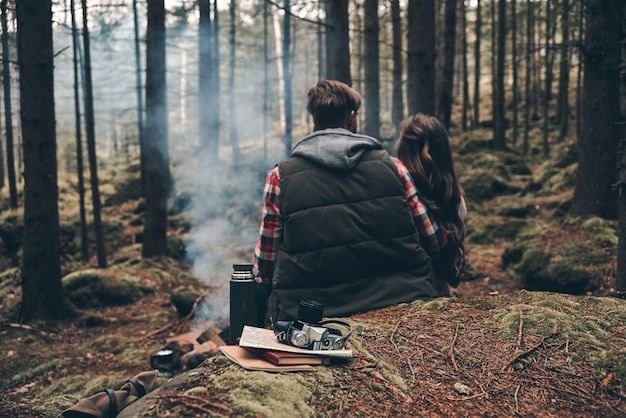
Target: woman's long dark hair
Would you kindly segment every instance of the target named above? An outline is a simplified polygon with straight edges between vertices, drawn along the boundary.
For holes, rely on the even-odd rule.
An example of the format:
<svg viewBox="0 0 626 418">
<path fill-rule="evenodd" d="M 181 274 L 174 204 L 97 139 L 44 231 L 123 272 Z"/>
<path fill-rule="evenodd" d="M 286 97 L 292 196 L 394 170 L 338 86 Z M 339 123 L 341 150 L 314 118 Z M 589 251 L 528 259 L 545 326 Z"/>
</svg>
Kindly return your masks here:
<svg viewBox="0 0 626 418">
<path fill-rule="evenodd" d="M 458 249 L 464 250 L 465 225 L 459 213 L 463 191 L 457 179 L 454 168 L 448 134 L 444 126 L 436 117 L 418 113 L 404 120 L 399 126 L 399 137 L 396 144 L 397 157 L 404 163 L 414 180 L 420 197 L 434 217 L 441 228 L 448 233 L 450 251 L 455 255 Z"/>
</svg>

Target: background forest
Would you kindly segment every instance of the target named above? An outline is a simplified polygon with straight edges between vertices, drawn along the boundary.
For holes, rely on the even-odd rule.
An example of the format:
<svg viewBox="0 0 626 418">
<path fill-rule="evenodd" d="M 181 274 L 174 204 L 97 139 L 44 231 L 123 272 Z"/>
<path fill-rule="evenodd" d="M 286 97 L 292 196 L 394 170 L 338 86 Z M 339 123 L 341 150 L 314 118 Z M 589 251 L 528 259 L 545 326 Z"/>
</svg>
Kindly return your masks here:
<svg viewBox="0 0 626 418">
<path fill-rule="evenodd" d="M 228 315 L 228 280 L 232 263 L 251 261 L 259 223 L 262 189 L 266 171 L 287 155 L 294 144 L 313 128 L 305 110 L 306 90 L 320 79 L 339 79 L 361 92 L 360 132 L 380 138 L 392 154 L 398 123 L 416 111 L 437 115 L 450 130 L 457 171 L 468 202 L 467 237 L 469 264 L 467 279 L 456 289 L 461 299 L 526 290 L 621 297 L 626 289 L 626 196 L 622 191 L 626 178 L 623 150 L 626 114 L 626 5 L 620 0 L 321 0 L 317 1 L 269 0 L 57 0 L 1 0 L 3 107 L 0 179 L 0 310 L 3 336 L 20 348 L 21 362 L 15 349 L 2 351 L 0 371 L 8 416 L 29 416 L 43 397 L 55 400 L 40 416 L 53 416 L 72 402 L 55 398 L 71 391 L 78 398 L 85 381 L 112 368 L 120 374 L 146 366 L 146 355 L 158 349 L 166 332 L 182 331 L 183 319 L 168 311 L 183 292 L 192 291 L 192 298 L 210 294 L 197 308 L 204 320 L 223 325 Z M 68 384 L 64 379 L 88 367 L 93 375 Z M 570 410 L 583 411 L 579 402 L 590 404 L 591 396 L 568 400 Z M 608 367 L 621 383 L 626 377 L 623 362 Z M 534 398 L 534 414 L 548 407 Z M 41 355 L 42 344 L 50 348 L 50 360 Z M 608 395 L 625 398 L 620 386 Z M 46 394 L 32 388 L 37 385 L 50 387 Z M 27 402 L 15 404 L 27 392 Z"/>
</svg>

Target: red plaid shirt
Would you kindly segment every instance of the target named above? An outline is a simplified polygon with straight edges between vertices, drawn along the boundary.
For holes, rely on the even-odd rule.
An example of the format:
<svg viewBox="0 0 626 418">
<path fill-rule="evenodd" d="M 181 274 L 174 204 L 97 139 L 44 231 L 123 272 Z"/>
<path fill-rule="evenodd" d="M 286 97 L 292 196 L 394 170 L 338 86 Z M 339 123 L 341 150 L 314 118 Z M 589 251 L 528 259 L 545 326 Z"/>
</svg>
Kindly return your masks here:
<svg viewBox="0 0 626 418">
<path fill-rule="evenodd" d="M 254 263 L 257 269 L 257 280 L 266 283 L 271 283 L 275 263 L 279 246 L 282 241 L 283 220 L 280 211 L 280 176 L 277 166 L 267 174 L 264 190 L 262 216 L 259 239 L 255 248 L 255 258 Z M 415 224 L 419 232 L 422 245 L 427 252 L 432 258 L 436 259 L 447 244 L 446 236 L 428 212 L 427 208 L 420 200 L 412 178 L 403 163 L 396 158 L 392 158 L 403 182 L 405 187 L 407 200 L 412 212 Z"/>
</svg>

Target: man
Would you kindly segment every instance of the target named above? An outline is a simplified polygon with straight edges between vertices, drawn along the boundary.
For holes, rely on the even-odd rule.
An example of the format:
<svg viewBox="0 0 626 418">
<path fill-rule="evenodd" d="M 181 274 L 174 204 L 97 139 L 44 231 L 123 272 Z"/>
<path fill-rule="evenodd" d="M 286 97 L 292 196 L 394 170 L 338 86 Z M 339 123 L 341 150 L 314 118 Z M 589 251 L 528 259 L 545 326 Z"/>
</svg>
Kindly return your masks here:
<svg viewBox="0 0 626 418">
<path fill-rule="evenodd" d="M 258 287 L 267 294 L 267 318 L 271 322 L 296 319 L 300 301 L 305 298 L 323 303 L 325 317 L 345 316 L 412 300 L 450 295 L 446 282 L 436 283 L 427 252 L 436 257 L 446 244 L 446 240 L 417 196 L 413 181 L 402 163 L 390 157 L 379 141 L 371 137 L 357 134 L 357 115 L 361 102 L 360 95 L 345 83 L 325 79 L 308 91 L 307 109 L 314 120 L 314 133 L 304 138 L 294 147 L 291 157 L 269 172 L 265 184 L 260 238 L 255 249 Z"/>
</svg>

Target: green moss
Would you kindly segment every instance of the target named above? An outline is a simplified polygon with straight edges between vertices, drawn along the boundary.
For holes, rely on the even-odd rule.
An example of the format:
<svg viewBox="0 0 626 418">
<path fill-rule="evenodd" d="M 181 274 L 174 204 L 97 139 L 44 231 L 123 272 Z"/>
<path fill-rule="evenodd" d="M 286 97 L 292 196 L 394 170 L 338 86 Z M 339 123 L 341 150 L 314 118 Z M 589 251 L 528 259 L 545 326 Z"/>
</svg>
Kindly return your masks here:
<svg viewBox="0 0 626 418">
<path fill-rule="evenodd" d="M 301 374 L 279 374 L 262 372 L 248 373 L 239 367 L 232 365 L 222 374 L 213 378 L 212 383 L 216 388 L 226 389 L 233 406 L 238 413 L 249 413 L 269 417 L 312 417 L 316 416 L 315 410 L 308 405 L 307 400 L 315 393 L 316 385 Z"/>
<path fill-rule="evenodd" d="M 510 173 L 507 167 L 501 160 L 498 156 L 487 152 L 483 152 L 478 155 L 472 162 L 472 169 L 482 169 L 495 174 L 501 178 L 506 181 L 510 181 L 511 177 Z"/>
<path fill-rule="evenodd" d="M 446 308 L 448 304 L 449 300 L 448 298 L 438 298 L 425 302 L 421 308 L 424 310 L 429 311 L 435 311 Z"/>
<path fill-rule="evenodd" d="M 74 272 L 66 276 L 62 280 L 66 293 L 71 301 L 80 308 L 91 307 L 99 305 L 124 305 L 134 302 L 145 294 L 153 292 L 153 289 L 145 286 L 139 286 L 137 279 L 131 276 L 117 277 L 106 270 L 90 269 Z"/>
<path fill-rule="evenodd" d="M 506 180 L 494 173 L 481 169 L 479 170 L 473 170 L 461 176 L 460 180 L 466 193 L 468 201 L 482 201 L 491 199 L 497 195 L 512 194 L 520 191 L 519 187 L 508 184 Z"/>
<path fill-rule="evenodd" d="M 100 353 L 104 353 L 109 352 L 116 354 L 120 353 L 129 345 L 122 341 L 119 336 L 111 335 L 106 335 L 98 338 L 92 343 L 88 347 Z"/>
<path fill-rule="evenodd" d="M 617 350 L 601 351 L 592 354 L 589 359 L 590 363 L 596 369 L 596 375 L 599 377 L 603 377 L 610 373 L 614 373 L 616 378 L 620 380 L 622 383 L 626 383 L 626 350 L 622 349 Z"/>
<path fill-rule="evenodd" d="M 540 173 L 538 182 L 541 184 L 541 194 L 552 194 L 561 192 L 573 188 L 577 168 L 576 164 L 563 168 L 552 166 L 550 162 L 546 162 L 540 168 Z"/>
<path fill-rule="evenodd" d="M 580 242 L 576 242 L 578 243 L 566 244 L 560 247 L 556 251 L 557 256 L 555 260 L 559 259 L 566 263 L 570 263 L 572 265 L 589 266 L 598 265 L 610 262 L 612 259 L 611 255 L 599 249 L 595 246 Z"/>
<path fill-rule="evenodd" d="M 580 316 L 574 308 L 567 311 L 561 310 L 552 303 L 547 303 L 548 298 L 541 296 L 541 305 L 553 305 L 553 307 L 541 306 L 526 304 L 508 306 L 505 312 L 497 311 L 493 312 L 494 319 L 499 320 L 502 328 L 500 338 L 515 339 L 519 329 L 519 313 L 523 312 L 523 333 L 527 336 L 531 335 L 545 337 L 557 330 L 561 333 L 555 338 L 564 341 L 569 338 L 572 346 L 578 350 L 587 351 L 592 347 L 606 348 L 605 340 L 608 335 L 605 324 L 596 317 Z"/>
<path fill-rule="evenodd" d="M 607 221 L 598 217 L 592 217 L 583 222 L 581 226 L 582 232 L 587 236 L 593 239 L 597 244 L 608 246 L 617 246 L 618 240 L 616 229 Z"/>
</svg>

